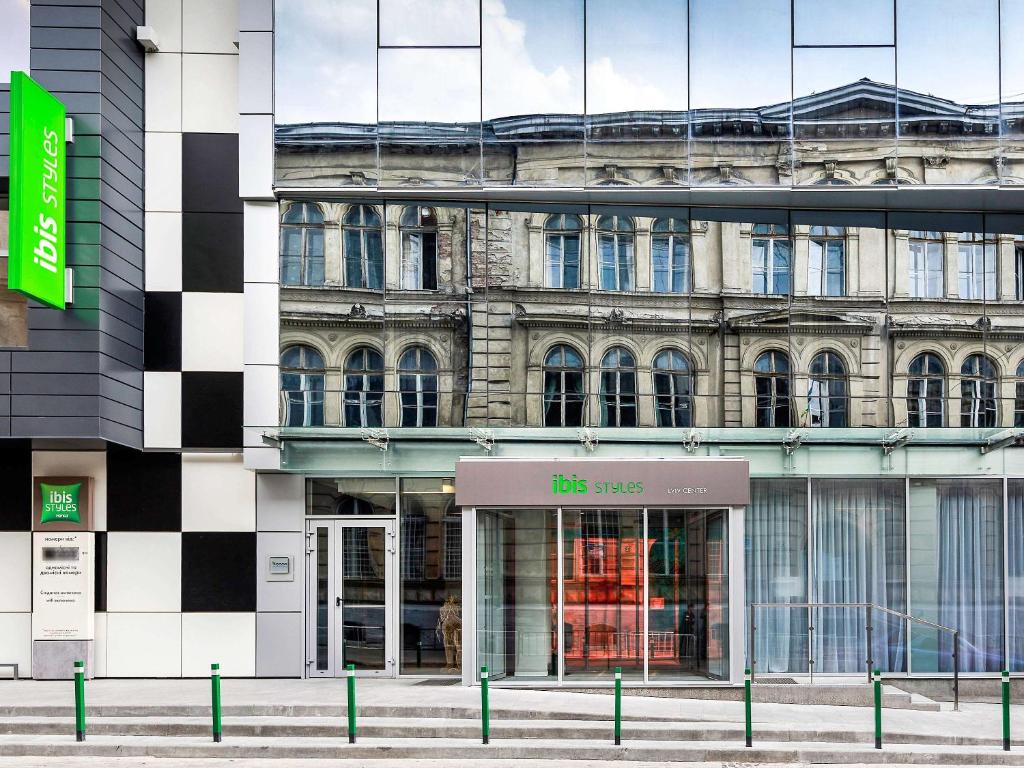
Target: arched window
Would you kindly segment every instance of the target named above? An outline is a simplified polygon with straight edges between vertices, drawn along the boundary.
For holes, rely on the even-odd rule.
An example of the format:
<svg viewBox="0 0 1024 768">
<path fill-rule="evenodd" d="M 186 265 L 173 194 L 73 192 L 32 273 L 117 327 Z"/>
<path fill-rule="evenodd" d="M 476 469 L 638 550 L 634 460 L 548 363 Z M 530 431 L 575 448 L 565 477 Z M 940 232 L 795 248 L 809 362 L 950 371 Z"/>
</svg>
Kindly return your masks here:
<svg viewBox="0 0 1024 768">
<path fill-rule="evenodd" d="M 942 232 L 934 231 L 910 231 L 909 236 L 909 272 L 910 296 L 916 298 L 937 298 L 944 296 L 944 241 Z"/>
<path fill-rule="evenodd" d="M 757 359 L 754 364 L 756 427 L 788 427 L 792 425 L 792 406 L 790 396 L 789 363 L 787 354 L 776 349 L 762 353 Z"/>
<path fill-rule="evenodd" d="M 811 427 L 848 427 L 848 391 L 845 365 L 840 357 L 832 351 L 818 353 L 812 360 L 809 371 L 808 392 L 808 422 Z"/>
<path fill-rule="evenodd" d="M 342 227 L 345 286 L 355 288 L 381 289 L 383 285 L 383 254 L 381 216 L 373 206 L 365 205 L 354 205 L 349 208 L 343 218 Z"/>
<path fill-rule="evenodd" d="M 689 222 L 685 219 L 669 218 L 659 218 L 652 223 L 651 253 L 652 287 L 654 292 L 682 294 L 690 292 L 691 260 Z"/>
<path fill-rule="evenodd" d="M 601 290 L 632 291 L 634 284 L 634 226 L 632 220 L 625 216 L 601 216 L 597 220 L 599 260 L 599 282 Z"/>
<path fill-rule="evenodd" d="M 399 360 L 398 368 L 401 409 L 401 427 L 437 427 L 438 397 L 438 377 L 436 360 L 428 350 L 422 347 L 412 347 L 404 352 Z"/>
<path fill-rule="evenodd" d="M 995 235 L 969 232 L 961 232 L 958 246 L 959 258 L 959 297 L 963 299 L 979 299 L 994 300 L 996 296 L 997 255 Z"/>
<path fill-rule="evenodd" d="M 344 378 L 343 409 L 344 425 L 350 427 L 380 427 L 383 423 L 384 364 L 382 354 L 373 348 L 361 347 L 349 354 L 344 367 Z"/>
<path fill-rule="evenodd" d="M 545 256 L 544 274 L 546 287 L 557 288 L 576 289 L 580 287 L 580 262 L 582 221 L 579 216 L 572 214 L 558 214 L 547 217 L 544 226 Z"/>
<path fill-rule="evenodd" d="M 945 395 L 945 368 L 940 358 L 936 354 L 926 352 L 918 355 L 912 360 L 908 370 L 907 397 L 908 427 L 942 427 L 944 423 Z"/>
<path fill-rule="evenodd" d="M 400 220 L 401 258 L 400 273 L 400 288 L 408 290 L 437 290 L 437 218 L 433 208 L 422 206 L 406 206 L 403 211 Z"/>
<path fill-rule="evenodd" d="M 653 364 L 653 378 L 657 427 L 689 427 L 693 425 L 693 398 L 695 387 L 694 375 L 687 359 L 680 350 L 668 349 L 660 352 L 655 356 Z"/>
<path fill-rule="evenodd" d="M 846 289 L 846 231 L 844 227 L 824 226 L 812 226 L 810 230 L 808 272 L 808 294 L 814 296 L 844 296 Z"/>
<path fill-rule="evenodd" d="M 1024 427 L 1024 361 L 1022 361 L 1017 370 L 1017 380 L 1015 390 L 1015 414 L 1014 423 L 1015 427 Z"/>
<path fill-rule="evenodd" d="M 567 345 L 557 345 L 547 352 L 544 363 L 544 392 L 543 396 L 544 426 L 582 426 L 583 418 L 584 388 L 583 384 L 584 370 L 582 357 L 575 349 Z"/>
<path fill-rule="evenodd" d="M 636 365 L 634 357 L 630 351 L 622 347 L 613 347 L 602 357 L 601 370 L 601 422 L 603 426 L 620 427 L 637 427 L 637 404 Z"/>
<path fill-rule="evenodd" d="M 324 216 L 319 206 L 313 203 L 292 203 L 286 210 L 282 218 L 280 236 L 280 280 L 282 285 L 289 286 L 303 285 L 310 286 L 319 286 L 325 283 L 324 250 Z"/>
<path fill-rule="evenodd" d="M 983 354 L 973 354 L 966 359 L 961 368 L 961 427 L 996 427 L 998 419 L 998 413 L 996 393 L 998 379 L 995 364 Z"/>
<path fill-rule="evenodd" d="M 283 426 L 324 426 L 324 417 L 325 368 L 323 358 L 318 351 L 310 347 L 300 345 L 286 348 L 280 357 L 280 381 L 283 405 Z"/>
<path fill-rule="evenodd" d="M 792 247 L 787 226 L 776 224 L 754 224 L 751 231 L 752 290 L 755 294 L 779 294 L 788 295 L 790 291 L 790 271 Z"/>
</svg>

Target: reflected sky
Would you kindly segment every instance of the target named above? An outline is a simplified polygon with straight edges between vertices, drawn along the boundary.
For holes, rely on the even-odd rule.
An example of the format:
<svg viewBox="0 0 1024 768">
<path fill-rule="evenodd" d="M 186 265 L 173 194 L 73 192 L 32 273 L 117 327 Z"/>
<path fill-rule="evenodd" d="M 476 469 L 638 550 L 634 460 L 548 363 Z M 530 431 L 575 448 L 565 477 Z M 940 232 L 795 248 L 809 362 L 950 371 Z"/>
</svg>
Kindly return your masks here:
<svg viewBox="0 0 1024 768">
<path fill-rule="evenodd" d="M 793 51 L 793 92 L 799 96 L 810 95 L 848 84 L 863 78 L 890 85 L 894 82 L 895 70 L 895 50 L 890 48 L 799 48 Z"/>
<path fill-rule="evenodd" d="M 317 121 L 375 122 L 379 89 L 382 120 L 464 121 L 543 113 L 595 113 L 650 109 L 748 108 L 766 106 L 867 78 L 908 89 L 967 104 L 997 104 L 999 83 L 998 0 L 897 0 L 898 48 L 792 50 L 791 35 L 795 29 L 798 42 L 830 44 L 891 39 L 892 0 L 864 0 L 853 9 L 848 0 L 796 0 L 796 18 L 791 25 L 789 0 L 688 0 L 649 0 L 589 0 L 585 21 L 584 0 L 482 0 L 482 72 L 468 73 L 471 56 L 382 55 L 378 80 L 376 0 L 276 0 L 276 108 L 278 123 Z M 476 0 L 381 0 L 383 43 L 473 44 L 476 37 Z M 1024 93 L 1024 54 L 1017 41 L 1024 26 L 1024 0 L 1003 0 L 1004 94 L 1019 101 Z"/>
<path fill-rule="evenodd" d="M 894 0 L 858 0 L 855 4 L 847 0 L 794 0 L 794 45 L 894 45 Z"/>
<path fill-rule="evenodd" d="M 619 0 L 587 0 L 587 111 L 593 113 L 639 110 L 685 110 L 687 105 L 687 0 L 647 0 L 635 3 L 624 3 Z"/>
<path fill-rule="evenodd" d="M 28 72 L 30 67 L 29 60 L 29 0 L 0 0 L 0 82 L 10 82 L 9 72 L 17 70 Z"/>
<path fill-rule="evenodd" d="M 478 46 L 480 38 L 479 16 L 480 0 L 432 0 L 428 3 L 421 0 L 380 0 L 380 45 L 386 46 L 439 45 L 465 45 Z"/>
<path fill-rule="evenodd" d="M 296 123 L 326 121 L 372 123 L 376 121 L 376 0 L 275 0 L 275 110 L 277 123 Z"/>
<path fill-rule="evenodd" d="M 998 0 L 898 0 L 898 75 L 900 87 L 968 104 L 998 104 L 999 61 L 998 56 Z M 1021 39 L 1019 29 L 1015 38 Z"/>
<path fill-rule="evenodd" d="M 1024 101 L 1024 46 L 1021 41 L 1024 30 L 1024 0 L 1002 0 L 1000 12 L 1000 17 L 1003 31 L 1001 37 L 1002 47 L 1001 76 L 1002 102 L 1017 102 Z"/>
</svg>

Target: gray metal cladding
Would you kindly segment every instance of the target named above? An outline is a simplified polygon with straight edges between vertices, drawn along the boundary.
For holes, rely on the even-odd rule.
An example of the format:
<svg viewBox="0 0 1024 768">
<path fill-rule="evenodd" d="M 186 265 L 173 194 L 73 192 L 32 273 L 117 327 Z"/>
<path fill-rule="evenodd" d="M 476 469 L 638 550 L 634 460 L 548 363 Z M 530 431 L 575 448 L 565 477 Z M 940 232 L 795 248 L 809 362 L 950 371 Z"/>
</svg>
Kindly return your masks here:
<svg viewBox="0 0 1024 768">
<path fill-rule="evenodd" d="M 134 42 L 135 27 L 144 23 L 144 7 L 132 0 L 33 0 L 31 11 L 31 75 L 64 102 L 75 124 L 75 142 L 68 150 L 68 264 L 75 269 L 75 301 L 63 312 L 29 305 L 29 348 L 0 354 L 0 435 L 105 438 L 140 448 L 142 443 L 142 387 L 144 292 L 144 62 L 142 49 Z M 9 175 L 9 96 L 5 86 L 0 93 L 0 176 Z"/>
</svg>

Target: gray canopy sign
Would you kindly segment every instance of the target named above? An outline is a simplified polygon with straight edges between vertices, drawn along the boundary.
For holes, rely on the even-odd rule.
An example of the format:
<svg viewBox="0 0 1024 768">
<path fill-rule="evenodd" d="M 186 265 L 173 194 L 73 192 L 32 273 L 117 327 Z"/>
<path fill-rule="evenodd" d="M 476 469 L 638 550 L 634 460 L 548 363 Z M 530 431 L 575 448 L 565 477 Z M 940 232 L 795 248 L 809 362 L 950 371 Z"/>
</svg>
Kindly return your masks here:
<svg viewBox="0 0 1024 768">
<path fill-rule="evenodd" d="M 614 507 L 632 506 L 717 507 L 743 506 L 749 503 L 749 462 L 741 458 L 591 459 L 530 459 L 468 458 L 458 460 L 456 467 L 456 503 L 466 507 L 551 507 L 555 506 Z"/>
</svg>

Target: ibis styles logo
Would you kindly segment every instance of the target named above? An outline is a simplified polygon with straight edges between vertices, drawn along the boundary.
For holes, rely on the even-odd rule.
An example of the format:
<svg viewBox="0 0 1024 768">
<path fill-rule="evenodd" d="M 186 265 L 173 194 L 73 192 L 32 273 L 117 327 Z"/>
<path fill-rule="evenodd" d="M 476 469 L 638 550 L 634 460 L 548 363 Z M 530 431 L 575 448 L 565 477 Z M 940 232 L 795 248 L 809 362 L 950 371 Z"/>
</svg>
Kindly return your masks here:
<svg viewBox="0 0 1024 768">
<path fill-rule="evenodd" d="M 643 494 L 644 490 L 643 481 L 619 481 L 599 479 L 598 480 L 581 478 L 574 474 L 568 477 L 560 473 L 551 476 L 551 489 L 553 495 L 560 495 L 619 494 L 632 495 Z"/>
<path fill-rule="evenodd" d="M 57 485 L 41 483 L 40 487 L 42 500 L 40 523 L 56 522 L 67 523 L 81 523 L 80 512 L 80 494 L 82 483 L 63 485 Z"/>
<path fill-rule="evenodd" d="M 8 266 L 8 287 L 58 309 L 65 309 L 65 189 L 66 185 L 65 108 L 56 98 L 24 73 L 15 71 L 11 75 L 10 110 L 10 244 Z"/>
</svg>

